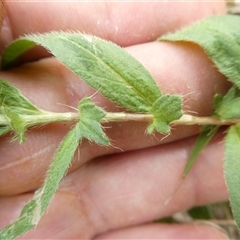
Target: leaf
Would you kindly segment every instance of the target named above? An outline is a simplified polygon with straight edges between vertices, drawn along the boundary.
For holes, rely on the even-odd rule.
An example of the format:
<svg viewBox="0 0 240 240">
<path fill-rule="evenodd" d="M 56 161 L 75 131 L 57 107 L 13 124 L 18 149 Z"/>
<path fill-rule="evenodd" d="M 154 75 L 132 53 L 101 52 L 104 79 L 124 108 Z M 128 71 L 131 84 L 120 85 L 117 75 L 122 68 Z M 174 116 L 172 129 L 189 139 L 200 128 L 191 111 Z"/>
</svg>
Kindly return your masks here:
<svg viewBox="0 0 240 240">
<path fill-rule="evenodd" d="M 50 33 L 35 35 L 29 35 L 14 42 L 5 49 L 2 60 L 2 69 L 10 68 L 14 62 L 23 52 L 19 46 L 21 45 L 26 50 L 33 47 L 33 43 L 41 45 L 49 50 L 59 60 L 91 86 L 109 99 L 130 110 L 138 112 L 148 112 L 151 105 L 162 95 L 157 85 L 148 71 L 135 59 L 124 50 L 118 46 L 110 42 L 106 41 L 94 36 L 78 33 L 51 32 Z"/>
<path fill-rule="evenodd" d="M 240 132 L 240 126 L 238 125 L 233 125 L 235 126 L 231 126 L 227 134 L 225 141 L 225 147 L 224 168 L 224 172 L 228 190 L 230 198 L 230 204 L 232 209 L 233 215 L 237 224 L 238 228 L 240 228 L 240 193 L 239 189 L 240 183 Z"/>
<path fill-rule="evenodd" d="M 152 123 L 149 125 L 147 130 L 149 134 L 153 133 L 154 129 L 155 130 L 161 133 L 167 133 L 171 130 L 170 129 L 169 123 L 182 117 L 182 98 L 181 96 L 173 95 L 164 95 L 155 101 L 151 109 L 150 108 L 150 113 L 152 113 L 154 118 Z"/>
<path fill-rule="evenodd" d="M 187 163 L 184 170 L 183 175 L 183 177 L 186 177 L 193 165 L 202 151 L 210 141 L 217 132 L 219 128 L 218 126 L 211 126 L 207 125 L 202 127 L 202 130 L 197 139 L 192 150 Z"/>
<path fill-rule="evenodd" d="M 67 170 L 79 144 L 84 137 L 90 140 L 103 145 L 108 145 L 110 144 L 109 140 L 101 128 L 100 121 L 106 114 L 103 110 L 92 103 L 91 102 L 90 98 L 86 98 L 79 102 L 80 120 L 78 124 L 71 130 L 60 144 L 57 150 L 52 163 L 49 168 L 43 185 L 34 195 L 33 200 L 26 204 L 23 209 L 18 220 L 1 230 L 0 231 L 0 239 L 13 239 L 28 231 L 37 225 L 48 206 L 55 193 L 56 192 L 60 182 Z"/>
<path fill-rule="evenodd" d="M 223 98 L 220 94 L 219 96 L 219 94 L 215 96 L 214 103 L 214 115 L 215 115 L 223 120 L 232 118 L 236 118 L 240 117 L 240 90 L 233 86 L 227 93 Z"/>
<path fill-rule="evenodd" d="M 8 51 L 6 55 L 5 52 L 2 57 L 2 61 L 1 63 L 2 69 L 6 69 L 10 67 L 20 55 L 24 53 L 31 48 L 35 46 L 35 43 L 30 41 L 26 39 L 22 39 L 20 42 L 16 41 L 14 41 L 10 44 L 11 50 L 12 51 Z M 6 50 L 9 48 L 7 47 L 4 49 Z M 3 59 L 4 57 L 4 61 Z"/>
<path fill-rule="evenodd" d="M 23 114 L 30 115 L 34 114 L 41 113 L 41 110 L 31 103 L 28 99 L 23 96 L 19 90 L 9 83 L 1 79 L 0 80 L 0 107 L 5 107 L 11 108 L 11 110 L 18 114 Z M 0 109 L 0 114 L 2 114 L 1 108 Z"/>
<path fill-rule="evenodd" d="M 80 119 L 80 123 L 79 128 L 81 133 L 83 137 L 89 139 L 87 140 L 93 141 L 102 145 L 109 145 L 110 143 L 108 138 L 104 132 L 103 131 L 100 122 L 100 120 L 106 116 L 106 112 L 92 103 L 90 98 L 85 98 L 80 101 L 79 105 Z"/>
<path fill-rule="evenodd" d="M 240 67 L 239 63 L 240 55 L 240 20 L 239 16 L 227 15 L 219 15 L 210 17 L 198 22 L 175 33 L 166 35 L 158 39 L 161 41 L 184 41 L 191 42 L 195 43 L 199 45 L 203 48 L 210 58 L 218 68 L 221 73 L 222 73 L 240 89 Z"/>
<path fill-rule="evenodd" d="M 4 118 L 8 120 L 9 124 L 9 126 L 1 126 L 0 129 L 0 136 L 10 131 L 14 131 L 15 135 L 14 139 L 19 138 L 22 144 L 25 140 L 24 134 L 25 132 L 27 127 L 20 115 L 30 115 L 39 114 L 43 112 L 43 111 L 39 109 L 26 98 L 23 96 L 19 90 L 9 83 L 1 79 L 0 80 L 0 113 Z"/>
<path fill-rule="evenodd" d="M 48 206 L 51 200 L 59 185 L 60 181 L 63 177 L 65 173 L 68 168 L 74 154 L 82 138 L 79 127 L 80 123 L 78 123 L 67 135 L 64 139 L 60 144 L 54 157 L 54 159 L 48 170 L 46 178 L 42 187 L 34 194 L 34 198 L 30 202 L 26 204 L 21 213 L 19 219 L 15 222 L 4 228 L 0 232 L 0 239 L 13 239 L 24 233 L 28 231 L 35 226 L 36 226 L 44 212 Z"/>
<path fill-rule="evenodd" d="M 7 118 L 10 125 L 9 130 L 13 130 L 15 134 L 13 140 L 19 139 L 20 140 L 20 144 L 24 143 L 25 139 L 25 135 L 24 135 L 27 128 L 27 126 L 21 116 L 13 111 L 12 109 L 8 107 L 4 107 L 3 109 L 2 107 L 2 111 L 5 116 L 5 118 Z"/>
<path fill-rule="evenodd" d="M 210 206 L 198 206 L 196 207 L 191 208 L 193 209 L 188 210 L 188 214 L 189 214 L 191 218 L 199 220 L 200 219 L 204 220 L 208 220 L 212 219 L 212 217 L 210 211 Z"/>
<path fill-rule="evenodd" d="M 10 126 L 0 126 L 0 136 L 2 136 L 9 132 L 11 130 Z"/>
</svg>

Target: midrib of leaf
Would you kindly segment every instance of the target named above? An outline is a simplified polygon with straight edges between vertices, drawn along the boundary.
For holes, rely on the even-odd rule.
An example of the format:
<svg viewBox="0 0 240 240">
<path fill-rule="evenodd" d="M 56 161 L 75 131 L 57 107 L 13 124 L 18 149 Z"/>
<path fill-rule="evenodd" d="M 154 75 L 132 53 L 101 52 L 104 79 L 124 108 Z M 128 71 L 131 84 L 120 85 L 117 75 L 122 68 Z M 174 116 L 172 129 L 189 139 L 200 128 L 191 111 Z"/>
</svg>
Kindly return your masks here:
<svg viewBox="0 0 240 240">
<path fill-rule="evenodd" d="M 139 103 L 134 105 L 139 109 L 136 111 L 144 112 L 148 112 L 149 109 L 151 105 L 150 105 L 148 101 L 146 101 L 146 95 L 145 97 L 139 96 L 136 90 L 136 87 L 127 83 L 127 87 L 126 85 L 126 81 L 121 81 L 117 78 L 116 78 L 111 81 L 111 82 L 115 84 L 119 84 L 119 87 L 127 89 L 134 92 L 130 94 L 136 93 L 135 94 L 131 100 L 137 101 Z M 107 89 L 103 87 L 102 86 L 96 87 L 96 84 L 99 85 L 103 84 L 102 83 L 97 83 L 93 81 L 89 81 L 87 78 L 83 77 L 84 82 L 85 81 L 91 86 L 97 90 L 103 93 L 106 97 L 128 108 L 127 104 L 122 104 L 123 98 L 128 98 L 129 96 L 123 94 L 123 95 L 118 97 L 118 101 L 115 100 L 117 99 L 112 99 L 109 93 L 112 94 L 110 89 L 113 87 L 111 83 L 109 86 L 109 90 L 105 90 Z M 120 76 L 120 79 L 123 80 L 123 77 L 115 73 L 117 72 L 110 68 L 108 64 L 107 64 L 103 61 L 99 61 L 100 55 L 99 57 L 98 49 L 93 48 L 96 54 L 98 54 L 97 56 L 90 51 L 91 50 L 86 50 L 86 48 L 81 46 L 81 43 L 75 43 L 71 46 L 75 46 L 75 51 L 77 52 L 80 48 L 84 52 L 88 54 L 100 63 L 104 63 L 103 66 L 106 66 L 110 71 L 109 73 L 114 74 L 112 75 L 118 77 Z M 54 52 L 52 53 L 57 56 L 59 60 L 63 62 L 70 69 L 74 72 L 81 77 L 82 74 L 84 74 L 84 70 L 80 73 L 65 61 L 66 60 L 60 57 L 59 57 L 58 53 Z M 64 38 L 60 38 L 63 40 L 65 45 L 69 43 L 70 39 L 62 37 Z M 110 80 L 108 79 L 110 78 L 105 78 L 103 75 L 102 79 L 104 79 L 103 83 L 106 86 L 105 82 Z M 93 46 L 94 46 L 96 39 L 92 38 Z M 78 60 L 84 59 L 84 56 L 80 56 L 82 57 Z M 102 87 L 103 89 L 104 93 L 102 92 Z M 131 110 L 135 110 L 133 109 L 129 108 Z M 104 45 L 104 40 L 103 43 Z M 143 70 L 144 72 L 144 67 Z M 104 94 L 107 93 L 106 95 Z"/>
<path fill-rule="evenodd" d="M 154 103 L 152 102 L 151 102 L 140 92 L 134 87 L 127 82 L 122 75 L 118 72 L 117 72 L 105 62 L 100 58 L 93 54 L 90 50 L 86 49 L 81 46 L 80 46 L 73 41 L 65 38 L 61 36 L 60 38 L 61 38 L 66 41 L 69 42 L 70 42 L 78 48 L 78 47 L 85 51 L 86 52 L 90 53 L 97 61 L 101 62 L 107 66 L 108 68 L 112 73 L 120 78 L 121 78 L 122 82 L 126 83 L 124 84 L 130 86 L 133 91 L 138 95 L 142 97 L 144 99 L 149 103 L 149 107 Z M 104 79 L 107 81 L 108 81 L 108 79 Z M 111 81 L 110 79 L 109 81 Z"/>
</svg>

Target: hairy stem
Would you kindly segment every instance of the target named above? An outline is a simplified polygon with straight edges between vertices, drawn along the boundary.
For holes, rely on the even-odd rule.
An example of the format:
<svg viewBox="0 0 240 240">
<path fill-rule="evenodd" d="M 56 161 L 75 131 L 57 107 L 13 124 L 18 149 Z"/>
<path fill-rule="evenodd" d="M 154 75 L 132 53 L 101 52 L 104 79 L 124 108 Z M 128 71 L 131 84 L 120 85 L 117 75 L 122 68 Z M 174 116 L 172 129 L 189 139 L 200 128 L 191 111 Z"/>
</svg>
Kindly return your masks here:
<svg viewBox="0 0 240 240">
<path fill-rule="evenodd" d="M 60 113 L 48 112 L 44 112 L 37 115 L 21 115 L 21 117 L 25 123 L 27 127 L 38 125 L 46 124 L 56 122 L 74 122 L 79 121 L 80 117 L 79 113 L 75 112 Z M 239 118 L 223 120 L 213 117 L 200 117 L 184 114 L 180 119 L 174 121 L 170 123 L 173 125 L 230 125 L 240 123 L 240 119 Z M 122 122 L 131 121 L 146 122 L 150 122 L 154 119 L 152 114 L 124 113 L 125 112 L 108 112 L 105 117 L 101 121 L 102 123 L 111 122 Z M 5 126 L 10 125 L 9 120 L 4 116 L 0 114 L 0 126 Z"/>
</svg>

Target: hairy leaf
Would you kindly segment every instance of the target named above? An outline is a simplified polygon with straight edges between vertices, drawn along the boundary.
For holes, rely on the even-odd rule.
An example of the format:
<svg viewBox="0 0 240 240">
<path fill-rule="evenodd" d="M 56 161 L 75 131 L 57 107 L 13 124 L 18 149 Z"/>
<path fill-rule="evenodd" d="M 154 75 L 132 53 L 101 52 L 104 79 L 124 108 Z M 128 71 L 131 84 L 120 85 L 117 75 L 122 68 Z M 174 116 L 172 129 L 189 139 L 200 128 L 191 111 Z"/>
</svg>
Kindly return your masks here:
<svg viewBox="0 0 240 240">
<path fill-rule="evenodd" d="M 10 131 L 14 131 L 15 133 L 15 138 L 19 138 L 20 139 L 20 143 L 23 143 L 25 139 L 24 135 L 25 129 L 26 131 L 26 126 L 20 115 L 20 114 L 25 115 L 29 115 L 38 114 L 42 112 L 43 111 L 39 109 L 26 98 L 23 96 L 19 90 L 9 83 L 1 79 L 0 80 L 0 113 L 4 118 L 8 120 L 9 124 L 8 126 L 1 126 L 0 129 L 0 136 Z"/>
<path fill-rule="evenodd" d="M 84 98 L 84 99 L 80 101 L 79 105 L 80 119 L 80 123 L 79 128 L 81 133 L 83 137 L 89 139 L 87 140 L 93 141 L 102 145 L 109 145 L 110 143 L 108 138 L 104 132 L 103 131 L 100 122 L 101 119 L 105 117 L 106 113 L 104 110 L 98 107 L 92 103 L 90 98 Z"/>
<path fill-rule="evenodd" d="M 1 79 L 0 80 L 0 106 L 3 107 L 7 107 L 12 109 L 15 113 L 22 114 L 34 114 L 42 112 L 33 104 L 26 98 L 23 96 L 19 90 L 9 83 Z M 0 114 L 2 113 L 0 108 Z"/>
<path fill-rule="evenodd" d="M 133 111 L 142 112 L 148 112 L 151 105 L 162 95 L 155 82 L 148 71 L 136 60 L 120 47 L 110 42 L 101 39 L 97 37 L 79 33 L 52 32 L 52 33 L 33 35 L 29 35 L 16 41 L 6 48 L 2 60 L 2 69 L 8 69 L 23 52 L 21 48 L 19 49 L 18 45 L 23 45 L 25 50 L 33 47 L 33 43 L 41 45 L 49 50 L 59 60 L 91 86 L 100 92 L 109 99 Z"/>
<path fill-rule="evenodd" d="M 6 69 L 10 67 L 16 61 L 20 55 L 24 53 L 28 50 L 34 46 L 35 46 L 35 43 L 30 41 L 26 39 L 22 39 L 20 42 L 16 41 L 13 41 L 10 45 L 11 51 L 8 51 L 3 54 L 2 59 L 1 65 L 2 69 Z M 6 51 L 8 48 L 7 46 Z"/>
<path fill-rule="evenodd" d="M 234 86 L 227 92 L 227 94 L 226 95 L 222 97 L 220 94 L 216 95 L 214 101 L 214 114 L 218 117 L 222 119 L 236 118 L 240 117 L 240 90 Z"/>
<path fill-rule="evenodd" d="M 153 115 L 154 118 L 152 123 L 149 125 L 147 130 L 150 135 L 154 130 L 155 130 L 161 133 L 167 133 L 171 130 L 170 129 L 169 123 L 182 117 L 182 98 L 181 96 L 173 95 L 164 95 L 155 101 L 150 111 Z"/>
<path fill-rule="evenodd" d="M 222 73 L 240 89 L 240 66 L 239 62 L 240 56 L 240 20 L 239 16 L 227 15 L 219 15 L 207 18 L 179 31 L 175 33 L 163 36 L 158 40 L 165 41 L 184 41 L 196 43 L 202 47 L 208 55 L 218 68 L 221 73 Z"/>
<path fill-rule="evenodd" d="M 11 130 L 10 126 L 0 126 L 0 136 L 2 136 L 7 133 Z"/>
<path fill-rule="evenodd" d="M 53 161 L 48 171 L 46 178 L 42 187 L 36 192 L 32 201 L 31 201 L 24 207 L 18 220 L 0 231 L 0 239 L 13 239 L 22 234 L 28 231 L 35 226 L 36 226 L 51 200 L 59 185 L 60 181 L 63 177 L 65 173 L 68 168 L 72 158 L 82 138 L 82 136 L 79 130 L 79 122 L 67 135 L 64 139 L 59 146 Z"/>
<path fill-rule="evenodd" d="M 192 150 L 187 163 L 184 170 L 183 175 L 183 177 L 186 177 L 193 165 L 197 159 L 201 152 L 210 141 L 216 133 L 219 128 L 218 126 L 207 126 L 209 125 L 202 127 L 202 130 L 197 139 Z"/>
<path fill-rule="evenodd" d="M 13 131 L 14 131 L 15 135 L 13 139 L 19 139 L 21 145 L 25 140 L 25 134 L 24 136 L 27 127 L 24 121 L 20 115 L 14 112 L 11 108 L 7 107 L 3 108 L 2 107 L 2 111 L 5 116 L 8 120 L 10 126 L 9 129 Z"/>
<path fill-rule="evenodd" d="M 110 145 L 109 139 L 108 139 L 103 131 L 99 122 L 105 116 L 105 112 L 102 109 L 91 103 L 90 98 L 84 98 L 79 104 L 79 110 L 81 115 L 79 123 L 71 130 L 60 144 L 57 150 L 52 163 L 49 168 L 48 172 L 43 185 L 35 194 L 33 200 L 28 203 L 23 209 L 18 220 L 1 230 L 0 231 L 0 239 L 12 239 L 28 231 L 37 225 L 43 214 L 47 208 L 50 202 L 58 187 L 60 182 L 67 170 L 75 152 L 79 144 L 83 138 L 86 138 L 97 143 L 104 145 Z"/>
<path fill-rule="evenodd" d="M 239 189 L 240 183 L 240 149 L 240 126 L 238 125 L 233 125 L 235 126 L 231 126 L 227 134 L 225 141 L 225 149 L 224 170 L 225 176 L 230 198 L 230 202 L 233 214 L 236 222 L 238 226 L 239 229 L 240 227 L 240 193 Z"/>
</svg>

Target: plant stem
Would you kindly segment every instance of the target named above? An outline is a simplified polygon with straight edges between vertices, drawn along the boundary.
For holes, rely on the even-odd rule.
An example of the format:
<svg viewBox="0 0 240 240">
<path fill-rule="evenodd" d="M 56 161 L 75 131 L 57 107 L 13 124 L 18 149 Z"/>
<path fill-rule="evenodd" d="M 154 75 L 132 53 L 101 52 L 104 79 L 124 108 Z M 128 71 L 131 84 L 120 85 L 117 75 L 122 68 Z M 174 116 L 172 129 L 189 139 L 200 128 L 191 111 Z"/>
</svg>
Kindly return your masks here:
<svg viewBox="0 0 240 240">
<path fill-rule="evenodd" d="M 171 122 L 171 124 L 178 125 L 230 125 L 238 123 L 240 123 L 240 119 L 237 118 L 235 119 L 222 120 L 214 117 L 199 117 L 186 114 L 185 114 L 178 120 L 174 120 L 176 121 Z M 104 122 L 114 122 L 131 121 L 150 122 L 154 119 L 152 114 L 144 114 L 124 113 L 107 113 L 106 117 L 101 121 Z"/>
<path fill-rule="evenodd" d="M 42 112 L 41 114 L 33 115 L 21 115 L 21 117 L 25 123 L 27 127 L 38 125 L 51 123 L 56 122 L 74 122 L 79 121 L 80 117 L 79 113 L 75 112 L 60 113 L 48 112 Z M 200 117 L 184 114 L 180 119 L 175 121 L 171 122 L 171 125 L 230 125 L 240 123 L 240 119 L 238 118 L 233 119 L 223 120 L 213 117 Z M 101 121 L 102 123 L 111 122 L 124 122 L 129 121 L 146 122 L 150 122 L 154 119 L 152 114 L 124 113 L 125 112 L 108 112 L 105 117 Z M 8 119 L 2 115 L 0 115 L 0 126 L 5 126 L 10 124 Z"/>
<path fill-rule="evenodd" d="M 238 123 L 240 123 L 240 119 L 238 118 L 223 120 L 220 119 L 215 117 L 209 116 L 211 117 L 199 117 L 185 114 L 178 120 L 176 120 L 171 123 L 171 124 L 178 125 L 217 125 L 221 126 L 222 125 L 232 125 Z"/>
</svg>

